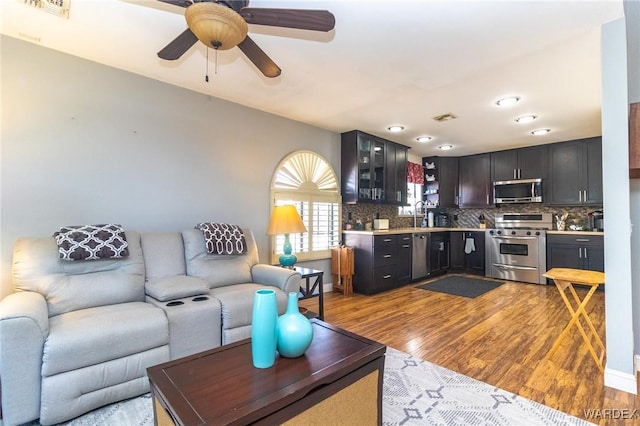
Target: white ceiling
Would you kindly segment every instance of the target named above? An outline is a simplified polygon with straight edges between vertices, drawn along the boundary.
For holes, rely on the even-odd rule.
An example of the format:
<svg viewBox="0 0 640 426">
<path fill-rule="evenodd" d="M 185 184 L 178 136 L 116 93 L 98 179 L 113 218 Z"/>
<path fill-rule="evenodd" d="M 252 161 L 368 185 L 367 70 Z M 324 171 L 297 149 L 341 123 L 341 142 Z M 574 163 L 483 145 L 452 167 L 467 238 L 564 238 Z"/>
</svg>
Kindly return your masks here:
<svg viewBox="0 0 640 426">
<path fill-rule="evenodd" d="M 432 1 L 312 0 L 285 1 L 251 0 L 251 7 L 326 9 L 335 14 L 336 26 L 330 33 L 250 26 L 250 36 L 282 68 L 282 75 L 274 79 L 265 78 L 236 48 L 218 53 L 215 73 L 215 53 L 209 52 L 209 83 L 205 83 L 206 49 L 200 42 L 174 63 L 159 59 L 155 54 L 186 28 L 182 9 L 153 0 L 71 0 L 69 19 L 63 19 L 26 5 L 30 0 L 1 0 L 1 33 L 171 84 L 337 132 L 359 129 L 412 147 L 412 155 L 462 155 L 600 135 L 600 25 L 623 16 L 622 1 Z M 505 95 L 520 95 L 523 100 L 511 108 L 497 107 L 494 102 Z M 536 114 L 539 118 L 531 124 L 516 124 L 513 119 L 524 114 Z M 446 122 L 435 122 L 432 117 L 451 112 L 459 118 Z M 402 124 L 407 129 L 398 135 L 387 132 L 387 125 Z M 531 136 L 530 131 L 544 126 L 553 130 L 546 136 Z M 432 141 L 421 145 L 414 138 L 424 134 L 435 137 Z M 455 148 L 445 153 L 436 149 L 438 145 L 453 144 Z"/>
</svg>

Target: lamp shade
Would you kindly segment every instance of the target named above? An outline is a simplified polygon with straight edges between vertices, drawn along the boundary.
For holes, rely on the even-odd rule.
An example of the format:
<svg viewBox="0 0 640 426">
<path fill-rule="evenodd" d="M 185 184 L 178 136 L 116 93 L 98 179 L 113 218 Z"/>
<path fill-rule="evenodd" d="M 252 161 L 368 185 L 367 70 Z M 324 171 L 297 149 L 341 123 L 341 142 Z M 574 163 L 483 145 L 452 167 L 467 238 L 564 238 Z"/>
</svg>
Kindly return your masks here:
<svg viewBox="0 0 640 426">
<path fill-rule="evenodd" d="M 294 205 L 283 205 L 281 206 L 275 206 L 272 212 L 269 224 L 267 230 L 267 235 L 272 235 L 296 233 L 301 233 L 308 232 Z"/>
<path fill-rule="evenodd" d="M 229 7 L 213 2 L 200 2 L 190 5 L 185 12 L 185 16 L 188 26 L 198 39 L 206 45 L 215 49 L 226 50 L 233 48 L 243 41 L 246 37 L 248 30 L 248 26 L 244 18 Z"/>
</svg>

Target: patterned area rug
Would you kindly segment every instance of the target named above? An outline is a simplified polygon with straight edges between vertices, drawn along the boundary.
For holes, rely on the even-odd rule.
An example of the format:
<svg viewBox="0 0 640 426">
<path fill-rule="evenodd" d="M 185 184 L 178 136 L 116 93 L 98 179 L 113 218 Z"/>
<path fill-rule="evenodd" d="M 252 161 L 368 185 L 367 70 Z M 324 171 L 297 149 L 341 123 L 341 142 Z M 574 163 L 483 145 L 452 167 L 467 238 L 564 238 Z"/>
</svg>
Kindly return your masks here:
<svg viewBox="0 0 640 426">
<path fill-rule="evenodd" d="M 383 401 L 383 424 L 388 426 L 413 425 L 503 425 L 507 426 L 554 425 L 591 425 L 585 421 L 487 384 L 388 347 L 385 362 Z M 140 397 L 106 406 L 64 424 L 68 426 L 153 426 L 152 400 L 149 393 Z M 29 425 L 39 424 L 35 422 Z"/>
</svg>

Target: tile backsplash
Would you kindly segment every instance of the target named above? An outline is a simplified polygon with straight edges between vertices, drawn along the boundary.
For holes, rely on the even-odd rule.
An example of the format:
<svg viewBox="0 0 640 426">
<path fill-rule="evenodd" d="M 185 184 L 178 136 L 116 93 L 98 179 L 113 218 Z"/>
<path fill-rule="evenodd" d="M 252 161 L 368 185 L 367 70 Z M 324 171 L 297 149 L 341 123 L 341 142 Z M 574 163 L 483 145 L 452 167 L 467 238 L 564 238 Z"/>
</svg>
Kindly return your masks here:
<svg viewBox="0 0 640 426">
<path fill-rule="evenodd" d="M 479 228 L 479 216 L 484 214 L 487 229 L 494 227 L 494 218 L 497 213 L 504 212 L 548 212 L 554 214 L 568 213 L 567 225 L 573 224 L 588 227 L 588 213 L 597 210 L 602 210 L 602 207 L 595 206 L 581 207 L 569 206 L 565 207 L 557 206 L 547 206 L 535 204 L 513 204 L 494 208 L 478 209 L 442 208 L 437 211 L 449 214 L 452 227 Z M 413 217 L 398 217 L 398 207 L 386 205 L 362 203 L 360 204 L 343 204 L 342 211 L 343 224 L 347 222 L 348 213 L 352 213 L 352 221 L 360 220 L 364 223 L 372 221 L 378 213 L 380 218 L 389 219 L 390 227 L 394 228 L 413 227 Z M 419 216 L 418 227 L 421 220 Z"/>
</svg>

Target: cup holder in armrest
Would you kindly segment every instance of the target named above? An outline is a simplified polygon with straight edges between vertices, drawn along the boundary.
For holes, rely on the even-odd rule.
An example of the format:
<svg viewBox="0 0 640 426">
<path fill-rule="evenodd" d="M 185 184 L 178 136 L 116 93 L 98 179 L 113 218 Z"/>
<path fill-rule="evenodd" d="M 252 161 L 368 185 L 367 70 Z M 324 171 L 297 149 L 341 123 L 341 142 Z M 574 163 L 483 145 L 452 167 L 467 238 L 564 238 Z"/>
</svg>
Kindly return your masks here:
<svg viewBox="0 0 640 426">
<path fill-rule="evenodd" d="M 209 300 L 210 299 L 206 296 L 199 296 L 194 298 L 193 297 L 192 301 L 197 302 Z"/>
<path fill-rule="evenodd" d="M 182 305 L 185 303 L 181 301 L 172 301 L 168 303 L 167 302 L 166 306 L 177 306 Z"/>
</svg>

